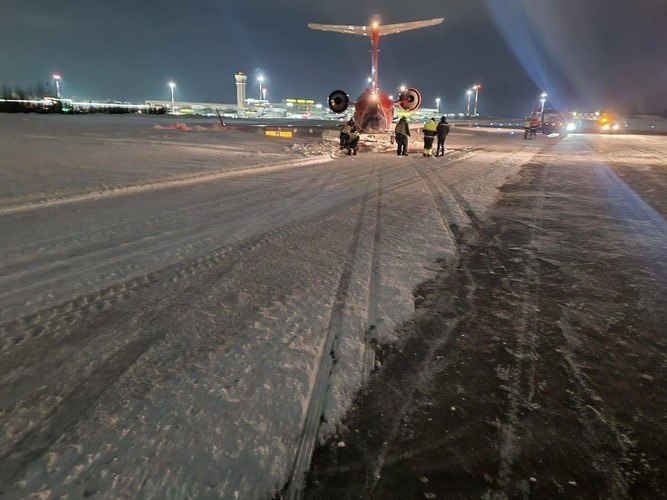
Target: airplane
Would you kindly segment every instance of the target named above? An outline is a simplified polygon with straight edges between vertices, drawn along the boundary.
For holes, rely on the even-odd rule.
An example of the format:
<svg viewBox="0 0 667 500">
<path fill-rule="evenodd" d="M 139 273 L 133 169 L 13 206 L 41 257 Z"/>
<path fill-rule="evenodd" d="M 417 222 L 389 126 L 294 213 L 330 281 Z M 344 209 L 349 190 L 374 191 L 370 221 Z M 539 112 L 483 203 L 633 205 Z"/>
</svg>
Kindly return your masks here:
<svg viewBox="0 0 667 500">
<path fill-rule="evenodd" d="M 370 37 L 372 48 L 372 72 L 371 87 L 366 89 L 355 103 L 351 102 L 347 93 L 341 90 L 336 90 L 329 95 L 328 104 L 332 112 L 339 114 L 345 112 L 351 103 L 355 106 L 354 120 L 358 128 L 364 132 L 378 132 L 385 131 L 389 128 L 394 116 L 394 106 L 397 105 L 405 111 L 414 111 L 420 107 L 422 99 L 420 92 L 415 88 L 409 88 L 402 90 L 397 101 L 393 101 L 389 94 L 380 90 L 378 83 L 378 66 L 379 44 L 380 37 L 384 35 L 397 34 L 402 32 L 441 24 L 445 18 L 439 18 L 421 21 L 382 25 L 376 16 L 368 26 L 337 25 L 327 25 L 312 23 L 308 25 L 310 29 L 357 35 Z"/>
</svg>

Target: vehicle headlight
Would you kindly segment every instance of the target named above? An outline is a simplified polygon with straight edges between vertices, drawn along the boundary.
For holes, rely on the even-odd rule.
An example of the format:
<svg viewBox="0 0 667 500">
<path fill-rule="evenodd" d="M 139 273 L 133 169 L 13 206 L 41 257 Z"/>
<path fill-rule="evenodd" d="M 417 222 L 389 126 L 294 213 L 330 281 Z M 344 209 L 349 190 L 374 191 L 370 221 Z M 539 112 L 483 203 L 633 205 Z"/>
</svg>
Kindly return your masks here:
<svg viewBox="0 0 667 500">
<path fill-rule="evenodd" d="M 576 124 L 571 122 L 567 124 L 566 129 L 569 132 L 575 131 L 576 129 Z"/>
<path fill-rule="evenodd" d="M 609 131 L 610 129 L 610 125 L 608 124 L 604 124 L 601 128 L 602 131 Z"/>
<path fill-rule="evenodd" d="M 612 130 L 618 130 L 619 128 L 619 124 L 614 124 L 612 128 L 614 129 Z"/>
</svg>

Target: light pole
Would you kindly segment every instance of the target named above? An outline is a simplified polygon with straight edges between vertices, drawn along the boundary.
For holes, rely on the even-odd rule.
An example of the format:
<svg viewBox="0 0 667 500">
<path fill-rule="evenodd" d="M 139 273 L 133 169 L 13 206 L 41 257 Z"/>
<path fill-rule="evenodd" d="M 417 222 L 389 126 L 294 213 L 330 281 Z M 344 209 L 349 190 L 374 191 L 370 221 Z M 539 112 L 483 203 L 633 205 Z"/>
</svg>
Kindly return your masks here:
<svg viewBox="0 0 667 500">
<path fill-rule="evenodd" d="M 475 84 L 472 89 L 475 90 L 474 112 L 474 116 L 478 116 L 478 99 L 479 89 L 481 88 L 481 84 Z"/>
<path fill-rule="evenodd" d="M 54 73 L 53 75 L 53 79 L 54 79 L 56 84 L 56 88 L 57 98 L 60 99 L 60 81 L 62 78 L 60 74 L 58 73 Z"/>
<path fill-rule="evenodd" d="M 439 114 L 440 112 L 440 107 L 441 97 L 440 99 L 439 97 L 435 99 L 436 107 L 436 114 Z"/>
<path fill-rule="evenodd" d="M 259 98 L 261 101 L 262 97 L 262 90 L 264 78 L 265 77 L 261 74 L 260 74 L 257 79 L 259 83 Z"/>
<path fill-rule="evenodd" d="M 467 97 L 467 107 L 466 116 L 469 117 L 470 117 L 470 113 L 471 97 L 473 93 L 474 92 L 470 89 L 468 89 L 466 93 Z"/>
<path fill-rule="evenodd" d="M 543 92 L 540 96 L 540 120 L 543 124 L 544 121 L 545 109 L 546 100 L 548 96 L 547 92 Z"/>
<path fill-rule="evenodd" d="M 267 99 L 267 89 L 268 88 L 264 87 L 262 89 L 262 97 L 265 102 Z"/>
<path fill-rule="evenodd" d="M 545 109 L 546 97 L 547 99 L 548 95 L 546 92 L 543 92 L 540 96 L 540 112 L 543 113 L 544 113 Z"/>
<path fill-rule="evenodd" d="M 172 113 L 175 113 L 175 105 L 174 90 L 176 85 L 175 82 L 171 81 L 168 83 L 171 93 Z"/>
</svg>

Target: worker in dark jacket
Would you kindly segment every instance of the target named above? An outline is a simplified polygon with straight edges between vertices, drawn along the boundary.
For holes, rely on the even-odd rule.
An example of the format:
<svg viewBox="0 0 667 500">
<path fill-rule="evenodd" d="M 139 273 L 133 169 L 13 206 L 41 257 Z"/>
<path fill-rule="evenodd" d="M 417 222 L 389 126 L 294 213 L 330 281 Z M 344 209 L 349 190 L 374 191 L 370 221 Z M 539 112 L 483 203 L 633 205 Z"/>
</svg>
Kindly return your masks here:
<svg viewBox="0 0 667 500">
<path fill-rule="evenodd" d="M 340 149 L 344 149 L 347 145 L 352 127 L 354 124 L 354 122 L 351 118 L 342 128 L 340 134 Z"/>
<path fill-rule="evenodd" d="M 437 143 L 436 156 L 444 156 L 445 146 L 445 141 L 450 131 L 449 123 L 448 125 L 446 118 L 443 116 L 437 126 Z"/>
<path fill-rule="evenodd" d="M 410 137 L 410 131 L 408 123 L 404 116 L 402 116 L 397 124 L 395 128 L 395 133 L 396 141 L 398 146 L 397 151 L 397 156 L 408 156 L 408 137 Z"/>
<path fill-rule="evenodd" d="M 435 137 L 437 133 L 437 124 L 433 118 L 423 125 L 423 130 L 424 138 L 424 142 L 423 157 L 432 157 L 432 148 Z"/>
<path fill-rule="evenodd" d="M 352 125 L 346 145 L 347 151 L 347 155 L 351 156 L 352 155 L 356 155 L 358 150 L 358 144 L 360 139 L 360 135 L 355 125 Z"/>
</svg>

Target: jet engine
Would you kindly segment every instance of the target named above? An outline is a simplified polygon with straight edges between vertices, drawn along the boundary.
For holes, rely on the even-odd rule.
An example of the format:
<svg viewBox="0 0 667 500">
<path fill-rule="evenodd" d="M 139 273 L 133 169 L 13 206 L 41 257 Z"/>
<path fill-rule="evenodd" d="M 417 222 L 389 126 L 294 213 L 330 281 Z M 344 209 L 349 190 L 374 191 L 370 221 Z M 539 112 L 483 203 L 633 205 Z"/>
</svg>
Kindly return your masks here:
<svg viewBox="0 0 667 500">
<path fill-rule="evenodd" d="M 350 103 L 349 96 L 344 91 L 340 90 L 336 90 L 329 95 L 328 102 L 329 107 L 331 111 L 338 114 L 342 113 L 346 111 Z"/>
<path fill-rule="evenodd" d="M 415 111 L 421 105 L 422 97 L 420 93 L 417 89 L 413 88 L 409 88 L 399 94 L 399 105 L 403 110 L 408 111 Z"/>
</svg>

